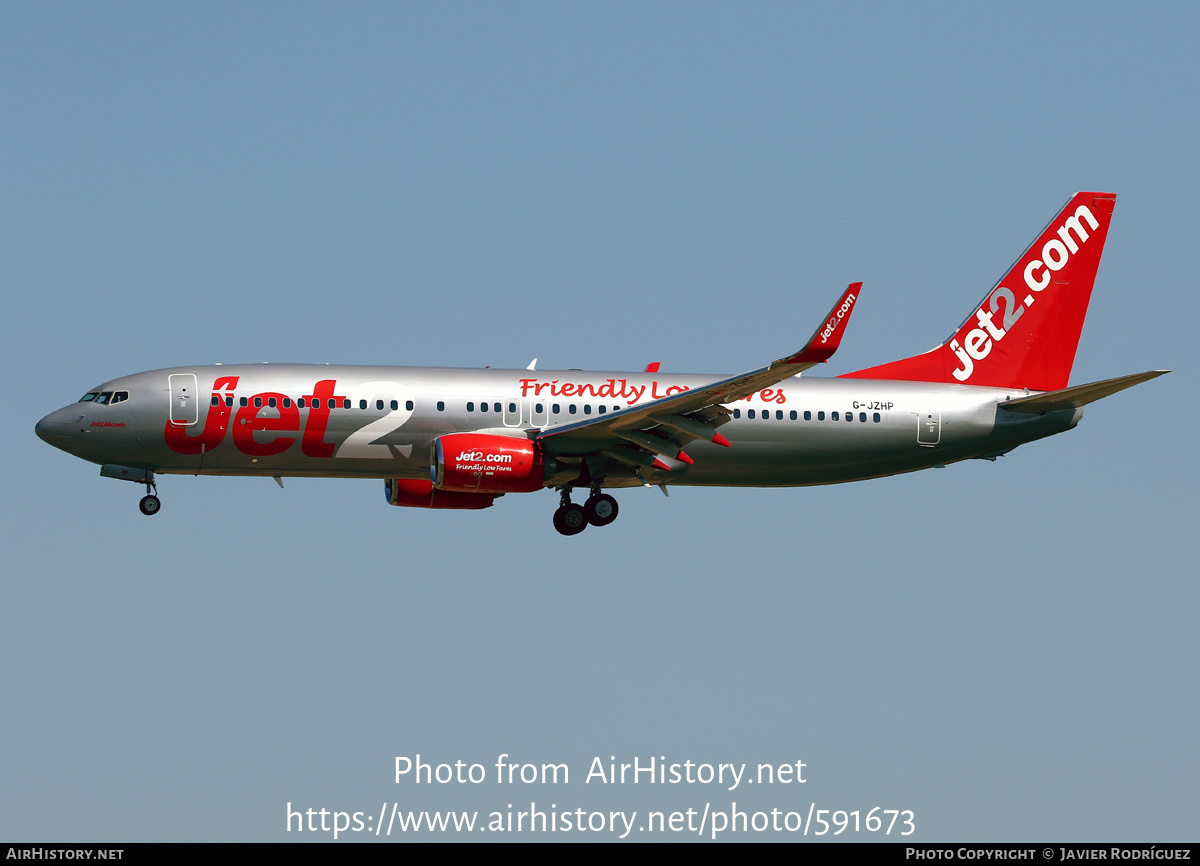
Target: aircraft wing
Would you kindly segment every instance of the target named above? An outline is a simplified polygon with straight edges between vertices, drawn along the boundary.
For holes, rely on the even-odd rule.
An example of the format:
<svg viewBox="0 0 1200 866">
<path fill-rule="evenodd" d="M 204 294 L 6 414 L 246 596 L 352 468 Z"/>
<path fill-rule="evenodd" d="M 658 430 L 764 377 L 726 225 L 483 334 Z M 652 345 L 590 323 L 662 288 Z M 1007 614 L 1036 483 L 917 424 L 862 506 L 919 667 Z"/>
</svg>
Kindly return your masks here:
<svg viewBox="0 0 1200 866">
<path fill-rule="evenodd" d="M 659 455 L 689 463 L 693 462 L 681 450 L 682 444 L 700 438 L 729 446 L 714 428 L 728 420 L 729 413 L 722 405 L 742 399 L 828 360 L 838 348 L 861 288 L 861 281 L 850 285 L 803 348 L 764 367 L 602 417 L 549 428 L 536 437 L 558 453 L 582 453 L 599 450 L 632 465 L 651 466 L 653 455 Z M 655 465 L 661 469 L 671 468 L 667 464 Z"/>
</svg>

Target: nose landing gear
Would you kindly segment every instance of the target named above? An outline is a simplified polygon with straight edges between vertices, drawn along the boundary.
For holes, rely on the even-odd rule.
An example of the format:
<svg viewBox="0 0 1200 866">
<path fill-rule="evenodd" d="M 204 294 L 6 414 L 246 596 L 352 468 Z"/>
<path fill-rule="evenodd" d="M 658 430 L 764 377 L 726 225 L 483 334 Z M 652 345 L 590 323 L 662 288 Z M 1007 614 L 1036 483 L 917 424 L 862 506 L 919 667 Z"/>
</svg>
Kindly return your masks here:
<svg viewBox="0 0 1200 866">
<path fill-rule="evenodd" d="M 144 515 L 151 516 L 158 513 L 161 508 L 161 502 L 157 495 L 154 471 L 148 469 L 124 466 L 117 464 L 103 464 L 100 473 L 102 477 L 108 477 L 145 485 L 146 495 L 140 500 L 139 507 Z"/>
<path fill-rule="evenodd" d="M 560 490 L 560 505 L 553 515 L 553 525 L 559 533 L 569 536 L 580 533 L 590 524 L 596 526 L 604 526 L 614 522 L 620 509 L 615 498 L 594 488 L 583 506 L 572 503 L 570 499 L 570 492 L 572 488 L 568 485 Z"/>
<path fill-rule="evenodd" d="M 139 503 L 139 508 L 144 515 L 151 516 L 157 514 L 161 507 L 161 502 L 157 495 L 156 483 L 152 472 L 147 472 L 146 477 L 146 489 L 147 495 L 142 498 Z"/>
</svg>

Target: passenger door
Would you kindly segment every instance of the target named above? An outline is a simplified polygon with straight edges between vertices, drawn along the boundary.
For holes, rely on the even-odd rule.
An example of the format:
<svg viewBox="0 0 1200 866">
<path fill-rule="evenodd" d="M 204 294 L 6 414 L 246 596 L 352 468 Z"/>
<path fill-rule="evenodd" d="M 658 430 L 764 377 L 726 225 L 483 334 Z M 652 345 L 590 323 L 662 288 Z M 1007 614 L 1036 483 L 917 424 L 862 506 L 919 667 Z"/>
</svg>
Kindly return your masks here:
<svg viewBox="0 0 1200 866">
<path fill-rule="evenodd" d="M 169 419 L 172 426 L 192 426 L 198 423 L 198 395 L 197 378 L 195 374 L 170 374 L 169 379 L 170 401 Z"/>
</svg>

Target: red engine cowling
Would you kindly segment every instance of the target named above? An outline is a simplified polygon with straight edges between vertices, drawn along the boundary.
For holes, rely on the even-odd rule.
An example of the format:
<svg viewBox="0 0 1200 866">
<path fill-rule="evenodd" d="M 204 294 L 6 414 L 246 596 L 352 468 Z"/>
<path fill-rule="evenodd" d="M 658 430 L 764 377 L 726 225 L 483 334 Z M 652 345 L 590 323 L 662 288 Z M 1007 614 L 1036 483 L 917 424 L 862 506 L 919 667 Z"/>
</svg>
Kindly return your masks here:
<svg viewBox="0 0 1200 866">
<path fill-rule="evenodd" d="M 419 479 L 385 479 L 385 494 L 389 504 L 399 506 L 439 509 L 481 509 L 493 506 L 495 496 L 490 493 L 468 493 L 433 489 L 432 481 Z"/>
<path fill-rule="evenodd" d="M 482 493 L 530 492 L 543 488 L 545 476 L 545 462 L 540 445 L 532 440 L 480 433 L 457 433 L 439 437 L 432 442 L 431 471 L 433 485 L 437 490 Z"/>
</svg>

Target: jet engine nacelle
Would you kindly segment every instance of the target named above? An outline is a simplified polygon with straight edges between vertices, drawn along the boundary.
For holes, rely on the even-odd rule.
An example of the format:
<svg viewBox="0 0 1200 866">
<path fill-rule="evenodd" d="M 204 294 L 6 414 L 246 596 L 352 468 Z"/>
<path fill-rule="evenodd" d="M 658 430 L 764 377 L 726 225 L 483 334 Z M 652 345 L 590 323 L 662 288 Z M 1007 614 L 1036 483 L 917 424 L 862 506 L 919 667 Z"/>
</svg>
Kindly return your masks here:
<svg viewBox="0 0 1200 866">
<path fill-rule="evenodd" d="M 440 509 L 480 509 L 489 507 L 494 504 L 495 495 L 490 493 L 468 493 L 433 489 L 432 481 L 420 479 L 385 479 L 385 494 L 389 504 L 398 506 Z"/>
<path fill-rule="evenodd" d="M 438 490 L 485 493 L 530 492 L 543 488 L 546 475 L 546 466 L 540 443 L 526 439 L 483 433 L 457 433 L 438 437 L 433 442 L 431 460 L 431 475 L 434 488 Z"/>
</svg>

